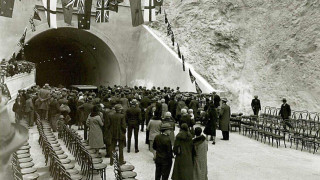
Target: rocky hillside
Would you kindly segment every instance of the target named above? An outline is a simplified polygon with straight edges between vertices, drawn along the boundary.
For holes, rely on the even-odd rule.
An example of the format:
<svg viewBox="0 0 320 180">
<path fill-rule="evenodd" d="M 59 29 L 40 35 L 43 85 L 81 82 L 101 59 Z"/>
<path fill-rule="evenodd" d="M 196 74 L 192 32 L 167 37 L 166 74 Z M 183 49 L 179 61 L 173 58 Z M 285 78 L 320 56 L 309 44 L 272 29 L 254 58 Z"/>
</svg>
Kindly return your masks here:
<svg viewBox="0 0 320 180">
<path fill-rule="evenodd" d="M 232 100 L 230 103 L 234 112 L 250 112 L 250 103 L 253 95 L 259 95 L 263 106 L 275 106 L 280 107 L 282 97 L 286 97 L 293 110 L 301 110 L 320 111 L 320 31 L 320 0 L 314 0 L 215 0 L 171 0 L 165 2 L 165 9 L 173 31 L 187 62 L 193 65 L 196 71 L 202 75 L 214 88 L 226 91 L 225 96 Z M 159 36 L 173 48 L 170 41 L 170 37 L 166 36 L 166 25 L 164 21 L 164 14 L 156 16 L 158 21 L 149 24 Z"/>
</svg>

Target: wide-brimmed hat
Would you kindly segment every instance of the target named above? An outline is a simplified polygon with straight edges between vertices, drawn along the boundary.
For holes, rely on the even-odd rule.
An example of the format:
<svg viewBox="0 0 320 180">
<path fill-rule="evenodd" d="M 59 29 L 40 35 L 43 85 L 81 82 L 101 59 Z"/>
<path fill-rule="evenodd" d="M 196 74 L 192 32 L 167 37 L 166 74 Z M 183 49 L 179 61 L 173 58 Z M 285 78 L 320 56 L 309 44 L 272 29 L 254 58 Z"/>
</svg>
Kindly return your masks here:
<svg viewBox="0 0 320 180">
<path fill-rule="evenodd" d="M 222 98 L 221 101 L 228 102 L 227 98 Z"/>
<path fill-rule="evenodd" d="M 1 161 L 8 157 L 10 154 L 14 152 L 25 143 L 27 142 L 28 136 L 28 130 L 20 124 L 12 123 L 11 122 L 7 111 L 7 107 L 3 106 L 5 107 L 0 107 L 0 125 L 1 123 L 0 129 L 1 133 L 0 140 L 1 147 L 0 145 L 0 152 L 1 156 L 0 157 Z"/>
<path fill-rule="evenodd" d="M 118 111 L 123 109 L 122 105 L 120 104 L 116 104 L 115 106 L 115 110 Z"/>
<path fill-rule="evenodd" d="M 258 98 L 258 95 L 254 95 L 254 98 Z"/>
<path fill-rule="evenodd" d="M 171 112 L 166 112 L 164 116 L 164 118 L 171 118 L 172 116 Z"/>
<path fill-rule="evenodd" d="M 282 98 L 282 101 L 287 101 L 286 98 Z"/>
<path fill-rule="evenodd" d="M 161 125 L 160 130 L 162 131 L 170 129 L 172 129 L 172 127 L 169 123 L 165 123 Z"/>
</svg>

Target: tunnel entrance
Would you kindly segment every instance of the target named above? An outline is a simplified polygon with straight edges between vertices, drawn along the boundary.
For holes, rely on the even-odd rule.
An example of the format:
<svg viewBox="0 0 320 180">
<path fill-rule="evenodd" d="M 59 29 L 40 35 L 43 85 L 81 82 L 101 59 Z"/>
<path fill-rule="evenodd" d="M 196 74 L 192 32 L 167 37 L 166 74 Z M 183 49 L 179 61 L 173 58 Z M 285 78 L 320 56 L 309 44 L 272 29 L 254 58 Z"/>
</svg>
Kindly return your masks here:
<svg viewBox="0 0 320 180">
<path fill-rule="evenodd" d="M 36 83 L 40 85 L 47 83 L 54 86 L 62 85 L 68 87 L 73 84 L 107 85 L 120 84 L 120 69 L 119 64 L 114 54 L 108 45 L 101 39 L 90 32 L 74 28 L 64 27 L 65 28 L 51 29 L 38 34 L 30 39 L 25 47 L 25 56 L 27 60 L 36 63 Z"/>
</svg>

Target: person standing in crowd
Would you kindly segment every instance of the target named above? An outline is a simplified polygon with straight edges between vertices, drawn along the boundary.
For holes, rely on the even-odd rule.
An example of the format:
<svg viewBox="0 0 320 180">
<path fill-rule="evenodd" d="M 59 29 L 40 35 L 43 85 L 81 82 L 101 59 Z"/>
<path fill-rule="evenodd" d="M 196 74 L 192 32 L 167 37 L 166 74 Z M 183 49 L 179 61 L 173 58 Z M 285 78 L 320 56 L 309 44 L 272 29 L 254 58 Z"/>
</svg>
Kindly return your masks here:
<svg viewBox="0 0 320 180">
<path fill-rule="evenodd" d="M 154 113 L 154 115 L 148 124 L 147 129 L 148 131 L 149 129 L 149 136 L 150 150 L 153 154 L 153 158 L 155 161 L 155 152 L 153 148 L 153 145 L 154 139 L 159 133 L 160 135 L 160 127 L 162 123 L 161 118 L 161 112 L 162 105 L 159 103 L 156 104 L 156 109 Z"/>
<path fill-rule="evenodd" d="M 195 121 L 196 120 L 198 119 L 198 114 L 199 102 L 196 100 L 196 96 L 192 96 L 192 99 L 189 104 L 190 109 L 194 110 L 193 111 Z"/>
<path fill-rule="evenodd" d="M 194 153 L 194 148 L 192 140 L 192 136 L 189 131 L 188 129 L 188 125 L 184 123 L 181 126 L 180 132 L 177 134 L 175 142 L 173 149 L 174 154 L 176 155 L 174 165 L 172 176 L 172 180 L 193 180 L 193 160 L 195 152 Z"/>
<path fill-rule="evenodd" d="M 160 129 L 161 133 L 155 137 L 153 145 L 153 148 L 156 152 L 155 164 L 156 164 L 155 180 L 168 180 L 170 174 L 172 163 L 173 154 L 171 140 L 170 141 L 171 128 L 172 128 L 170 124 L 168 123 L 164 123 L 166 124 L 162 124 Z"/>
<path fill-rule="evenodd" d="M 208 137 L 209 135 L 211 136 L 212 144 L 215 144 L 216 131 L 217 125 L 218 115 L 217 108 L 215 108 L 214 104 L 210 104 L 208 108 L 207 115 L 206 115 L 208 120 L 206 125 L 205 126 L 204 132 L 206 135 L 208 141 Z"/>
<path fill-rule="evenodd" d="M 110 117 L 109 119 L 110 114 L 116 113 L 114 109 L 111 109 L 107 106 L 105 106 L 102 111 L 103 115 L 103 119 L 104 123 L 103 131 L 104 141 L 106 149 L 106 158 L 110 158 L 111 156 L 111 142 L 112 140 L 111 133 L 110 129 L 108 129 L 110 126 Z"/>
<path fill-rule="evenodd" d="M 200 127 L 196 127 L 195 130 L 196 139 L 195 137 L 193 140 L 193 144 L 195 149 L 195 153 L 193 167 L 193 179 L 196 180 L 208 180 L 208 176 L 207 159 L 208 143 L 206 139 L 201 133 L 202 133 L 202 129 Z"/>
<path fill-rule="evenodd" d="M 26 115 L 26 119 L 29 125 L 29 127 L 32 127 L 34 124 L 34 107 L 32 99 L 32 96 L 29 94 L 27 94 L 26 97 L 27 100 L 26 101 L 25 111 Z"/>
<path fill-rule="evenodd" d="M 162 124 L 170 124 L 171 128 L 170 129 L 169 139 L 170 138 L 172 146 L 174 144 L 175 136 L 174 132 L 175 130 L 175 123 L 170 112 L 166 112 L 163 121 L 162 119 Z"/>
<path fill-rule="evenodd" d="M 83 111 L 84 121 L 84 139 L 87 140 L 87 126 L 85 122 L 92 110 L 94 105 L 93 106 L 92 100 L 93 100 L 91 96 L 89 96 L 87 100 L 87 102 L 82 105 L 78 107 L 78 109 Z"/>
<path fill-rule="evenodd" d="M 128 132 L 127 136 L 128 140 L 127 145 L 127 152 L 130 153 L 131 143 L 132 131 L 134 131 L 135 147 L 135 153 L 138 153 L 139 151 L 138 144 L 138 140 L 139 126 L 142 118 L 141 115 L 141 110 L 138 106 L 137 101 L 136 99 L 133 99 L 131 103 L 132 104 L 130 108 L 126 111 L 126 120 L 128 127 Z"/>
<path fill-rule="evenodd" d="M 162 109 L 162 114 L 161 116 L 163 119 L 165 114 L 168 110 L 168 106 L 165 102 L 165 99 L 161 99 Z"/>
<path fill-rule="evenodd" d="M 57 99 L 57 94 L 53 94 L 49 105 L 49 111 L 50 123 L 54 133 L 55 132 L 57 131 L 57 122 L 59 119 L 60 111 L 60 107 L 59 103 Z"/>
<path fill-rule="evenodd" d="M 71 118 L 69 114 L 71 111 L 69 106 L 68 105 L 68 100 L 66 99 L 60 99 L 59 102 L 61 104 L 60 107 L 60 114 L 63 115 L 63 116 L 65 120 L 66 125 L 68 125 L 71 120 Z"/>
<path fill-rule="evenodd" d="M 175 96 L 172 95 L 168 104 L 168 111 L 171 112 L 172 117 L 176 118 L 176 113 L 177 103 L 175 99 Z"/>
<path fill-rule="evenodd" d="M 45 84 L 43 88 L 39 91 L 37 103 L 39 105 L 37 106 L 38 108 L 41 120 L 43 120 L 47 118 L 47 115 L 49 107 L 50 92 L 49 87 L 50 89 L 49 84 Z"/>
<path fill-rule="evenodd" d="M 260 110 L 261 110 L 261 108 L 260 99 L 259 101 L 257 94 L 256 96 L 255 94 L 254 99 L 252 99 L 251 105 L 254 115 L 258 115 Z"/>
<path fill-rule="evenodd" d="M 15 114 L 15 122 L 18 123 L 19 123 L 22 118 L 23 118 L 22 105 L 19 95 L 15 100 L 15 104 L 14 102 L 12 110 Z"/>
<path fill-rule="evenodd" d="M 186 123 L 188 126 L 188 128 L 192 136 L 194 136 L 194 130 L 193 125 L 194 127 L 195 123 L 194 119 L 191 119 L 191 115 L 187 113 L 187 110 L 186 109 L 182 109 L 181 111 L 181 115 L 180 126 L 181 128 L 181 124 Z"/>
<path fill-rule="evenodd" d="M 110 123 L 107 129 L 110 130 L 111 138 L 111 151 L 114 151 L 116 148 L 117 145 L 119 148 L 119 161 L 120 165 L 127 163 L 124 161 L 123 150 L 125 143 L 126 123 L 125 116 L 121 113 L 122 109 L 122 108 L 121 104 L 116 104 L 115 107 L 115 113 L 110 113 L 109 116 L 109 121 Z M 110 160 L 110 165 L 113 165 L 113 159 L 111 155 Z"/>
<path fill-rule="evenodd" d="M 231 113 L 230 108 L 226 103 L 227 103 L 227 99 L 226 98 L 222 98 L 222 103 L 220 113 L 220 117 L 219 126 L 222 132 L 223 137 L 222 140 L 229 140 L 229 131 L 230 121 L 230 117 Z"/>
<path fill-rule="evenodd" d="M 147 127 L 151 119 L 154 115 L 155 110 L 156 110 L 155 104 L 153 103 L 147 108 L 146 115 L 146 125 Z M 146 133 L 146 144 L 149 144 L 149 131 L 147 128 Z"/>
<path fill-rule="evenodd" d="M 287 102 L 286 98 L 284 98 L 282 99 L 283 105 L 282 103 L 281 108 L 279 114 L 282 117 L 284 125 L 283 128 L 284 126 L 285 130 L 287 125 L 289 128 L 292 128 L 292 126 L 290 122 L 289 122 L 291 115 L 291 109 L 289 104 L 287 104 Z"/>
<path fill-rule="evenodd" d="M 123 109 L 124 115 L 129 107 L 129 102 L 127 98 L 126 98 L 124 93 L 122 92 L 120 96 L 121 96 L 120 101 L 123 108 Z"/>
<path fill-rule="evenodd" d="M 183 102 L 182 98 L 180 94 L 178 97 L 178 100 L 176 110 L 176 121 L 178 121 L 181 126 L 180 120 L 181 118 L 181 111 L 186 105 L 184 101 Z"/>
<path fill-rule="evenodd" d="M 85 103 L 83 99 L 84 98 L 82 98 L 78 100 L 77 103 L 77 108 L 76 112 L 77 120 L 78 130 L 83 130 L 83 124 L 85 120 L 83 107 L 82 109 L 79 109 L 79 107 L 83 105 Z"/>
<path fill-rule="evenodd" d="M 86 123 L 89 129 L 89 134 L 88 138 L 89 142 L 89 146 L 95 149 L 96 153 L 99 153 L 99 149 L 103 148 L 104 146 L 102 129 L 103 123 L 101 115 L 102 116 L 101 114 L 100 114 L 98 105 L 95 105 L 92 110 L 92 111 L 87 120 Z"/>
<path fill-rule="evenodd" d="M 151 102 L 150 98 L 148 96 L 147 90 L 144 94 L 144 95 L 140 102 L 141 113 L 142 115 L 141 128 L 141 132 L 145 131 L 144 130 L 144 126 L 146 119 L 146 112 L 149 105 L 150 107 Z"/>
</svg>

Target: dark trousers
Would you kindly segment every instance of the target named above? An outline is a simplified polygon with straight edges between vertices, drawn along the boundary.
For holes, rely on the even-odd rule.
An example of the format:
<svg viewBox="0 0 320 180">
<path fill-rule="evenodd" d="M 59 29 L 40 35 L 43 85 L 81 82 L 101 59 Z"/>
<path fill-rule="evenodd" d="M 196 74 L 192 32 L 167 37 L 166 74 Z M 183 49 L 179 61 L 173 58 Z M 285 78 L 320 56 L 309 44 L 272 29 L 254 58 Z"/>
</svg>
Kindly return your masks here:
<svg viewBox="0 0 320 180">
<path fill-rule="evenodd" d="M 253 111 L 254 115 L 258 115 L 259 113 L 259 109 L 253 109 Z"/>
<path fill-rule="evenodd" d="M 88 129 L 86 123 L 84 123 L 84 140 L 87 140 L 87 133 L 88 135 L 87 130 Z"/>
<path fill-rule="evenodd" d="M 162 164 L 164 163 L 156 163 L 156 169 L 155 176 L 155 180 L 168 180 L 171 169 L 172 163 L 167 164 L 169 163 Z"/>
<path fill-rule="evenodd" d="M 145 144 L 149 144 L 149 130 L 146 130 L 146 139 Z"/>
<path fill-rule="evenodd" d="M 283 119 L 283 126 L 285 130 L 287 125 L 289 128 L 293 128 L 292 124 L 289 122 L 289 119 Z"/>
<path fill-rule="evenodd" d="M 111 153 L 112 155 L 111 150 L 111 144 L 105 144 L 106 150 L 106 155 L 111 157 Z"/>
<path fill-rule="evenodd" d="M 124 142 L 119 140 L 112 139 L 111 148 L 111 152 L 113 152 L 114 151 L 117 144 L 119 145 L 119 163 L 123 163 L 124 161 L 123 150 L 124 146 Z M 111 154 L 110 159 L 110 164 L 113 164 L 113 158 Z"/>
<path fill-rule="evenodd" d="M 141 131 L 144 131 L 145 118 L 145 114 L 146 114 L 144 110 L 145 109 L 142 109 L 141 114 L 142 118 L 141 125 Z"/>
<path fill-rule="evenodd" d="M 222 131 L 222 135 L 224 140 L 229 140 L 229 131 Z"/>
<path fill-rule="evenodd" d="M 42 120 L 45 120 L 46 119 L 47 111 L 48 110 L 40 109 L 39 110 L 40 119 Z"/>
<path fill-rule="evenodd" d="M 139 130 L 139 126 L 138 124 L 136 125 L 129 125 L 128 128 L 128 132 L 127 137 L 128 139 L 127 146 L 129 152 L 131 147 L 131 143 L 132 131 L 134 130 L 135 147 L 135 150 L 138 150 L 138 136 Z"/>
</svg>

